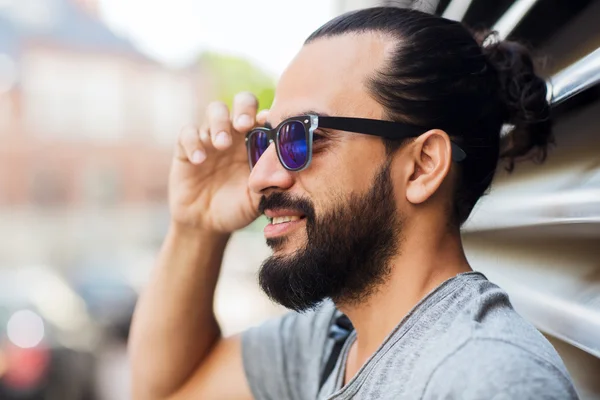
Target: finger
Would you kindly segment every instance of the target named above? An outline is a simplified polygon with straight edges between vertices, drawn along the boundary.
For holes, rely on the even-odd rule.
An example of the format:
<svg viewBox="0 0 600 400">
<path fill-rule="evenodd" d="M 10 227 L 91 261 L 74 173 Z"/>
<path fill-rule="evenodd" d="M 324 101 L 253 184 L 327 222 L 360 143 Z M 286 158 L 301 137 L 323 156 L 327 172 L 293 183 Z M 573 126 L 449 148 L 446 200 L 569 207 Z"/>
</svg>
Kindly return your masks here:
<svg viewBox="0 0 600 400">
<path fill-rule="evenodd" d="M 228 148 L 232 144 L 231 133 L 231 123 L 228 108 L 223 102 L 214 102 L 209 105 L 207 112 L 208 130 L 214 147 L 221 150 Z"/>
<path fill-rule="evenodd" d="M 190 126 L 183 128 L 180 134 L 176 151 L 176 157 L 182 161 L 187 161 L 193 164 L 200 165 L 206 158 L 206 151 L 203 145 L 201 144 L 197 128 Z"/>
<path fill-rule="evenodd" d="M 201 142 L 204 146 L 208 146 L 209 144 L 212 148 L 212 141 L 210 135 L 209 127 L 208 125 L 204 125 L 200 128 L 199 133 L 199 137 Z"/>
<path fill-rule="evenodd" d="M 268 119 L 269 110 L 267 109 L 263 110 L 262 110 L 257 114 L 256 118 L 256 122 L 258 126 L 265 126 Z"/>
<path fill-rule="evenodd" d="M 258 100 L 251 92 L 241 92 L 235 96 L 233 104 L 233 126 L 236 131 L 244 134 L 246 133 L 255 126 L 255 118 L 258 108 Z"/>
<path fill-rule="evenodd" d="M 213 146 L 213 141 L 210 134 L 210 129 L 208 125 L 204 125 L 200 127 L 198 136 L 204 152 L 208 158 L 216 150 L 214 144 Z"/>
</svg>

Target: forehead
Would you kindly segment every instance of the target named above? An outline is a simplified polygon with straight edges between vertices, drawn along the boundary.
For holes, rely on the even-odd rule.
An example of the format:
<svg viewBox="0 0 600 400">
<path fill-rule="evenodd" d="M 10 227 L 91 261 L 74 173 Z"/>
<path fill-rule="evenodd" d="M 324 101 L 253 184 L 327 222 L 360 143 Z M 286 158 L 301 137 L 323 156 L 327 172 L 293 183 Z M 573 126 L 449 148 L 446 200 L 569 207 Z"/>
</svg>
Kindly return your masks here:
<svg viewBox="0 0 600 400">
<path fill-rule="evenodd" d="M 372 33 L 359 33 L 317 39 L 303 47 L 282 75 L 277 87 L 275 99 L 269 117 L 271 123 L 276 124 L 287 117 L 300 114 L 307 110 L 313 110 L 331 115 L 376 118 L 382 118 L 382 107 L 368 94 L 367 87 L 368 80 L 383 64 L 386 56 L 393 46 L 393 42 L 382 34 Z"/>
</svg>

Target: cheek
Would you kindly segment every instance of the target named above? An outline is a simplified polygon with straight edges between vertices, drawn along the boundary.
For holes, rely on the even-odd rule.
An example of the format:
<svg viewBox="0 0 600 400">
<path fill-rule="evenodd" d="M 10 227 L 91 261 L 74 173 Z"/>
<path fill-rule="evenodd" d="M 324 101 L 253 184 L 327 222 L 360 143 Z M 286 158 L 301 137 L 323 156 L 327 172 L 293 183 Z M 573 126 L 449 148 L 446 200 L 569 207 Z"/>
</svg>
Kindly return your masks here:
<svg viewBox="0 0 600 400">
<path fill-rule="evenodd" d="M 378 138 L 366 137 L 362 135 L 352 135 L 347 139 L 334 143 L 327 149 L 315 155 L 310 167 L 298 174 L 297 182 L 315 204 L 317 215 L 321 210 L 348 198 L 351 193 L 363 193 L 371 188 L 375 175 L 385 160 L 385 150 Z"/>
<path fill-rule="evenodd" d="M 301 191 L 308 197 L 313 204 L 317 218 L 325 212 L 329 211 L 334 204 L 339 201 L 340 197 L 346 197 L 343 191 L 344 184 L 340 183 L 339 174 L 335 171 L 329 170 L 321 172 L 320 169 L 318 172 L 311 168 L 302 172 L 296 183 L 301 186 Z"/>
<path fill-rule="evenodd" d="M 336 171 L 336 175 L 332 178 L 346 193 L 355 192 L 362 193 L 367 190 L 372 186 L 374 176 L 381 166 L 385 161 L 385 149 L 379 138 L 363 135 L 351 135 L 342 145 L 338 150 L 334 152 L 335 159 L 330 161 L 332 164 L 331 169 Z"/>
</svg>

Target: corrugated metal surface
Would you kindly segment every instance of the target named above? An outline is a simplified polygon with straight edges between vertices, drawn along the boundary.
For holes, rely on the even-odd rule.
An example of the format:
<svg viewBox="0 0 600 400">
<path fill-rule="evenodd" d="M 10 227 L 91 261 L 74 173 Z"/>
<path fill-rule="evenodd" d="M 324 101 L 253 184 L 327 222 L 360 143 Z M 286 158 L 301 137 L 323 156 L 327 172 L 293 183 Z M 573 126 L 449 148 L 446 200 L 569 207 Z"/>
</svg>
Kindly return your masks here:
<svg viewBox="0 0 600 400">
<path fill-rule="evenodd" d="M 574 379 L 581 397 L 585 399 L 600 399 L 600 306 L 600 128 L 600 99 L 597 93 L 597 85 L 600 80 L 600 52 L 589 45 L 600 38 L 596 22 L 600 16 L 599 2 L 584 5 L 554 30 L 545 20 L 535 18 L 547 10 L 539 8 L 516 23 L 520 38 L 527 40 L 527 33 L 532 24 L 539 24 L 551 34 L 540 45 L 550 57 L 545 71 L 555 71 L 557 65 L 566 69 L 551 77 L 556 143 L 544 165 L 519 164 L 515 173 L 509 175 L 501 171 L 496 178 L 491 193 L 479 202 L 474 214 L 464 228 L 464 240 L 470 263 L 509 292 L 515 308 L 546 334 L 561 354 Z M 548 6 L 548 2 L 539 1 L 537 7 Z M 573 55 L 583 56 L 590 53 L 578 61 Z"/>
<path fill-rule="evenodd" d="M 543 331 L 560 353 L 573 377 L 582 399 L 600 399 L 600 281 L 600 91 L 597 84 L 600 77 L 600 51 L 575 67 L 573 63 L 600 47 L 600 1 L 576 0 L 569 2 L 554 0 L 541 0 L 533 3 L 526 13 L 515 13 L 516 20 L 505 22 L 511 28 L 506 33 L 532 44 L 548 56 L 542 71 L 555 76 L 554 99 L 564 103 L 554 109 L 556 145 L 550 152 L 547 162 L 541 166 L 528 163 L 519 164 L 512 175 L 499 171 L 490 194 L 480 201 L 473 215 L 464 228 L 464 241 L 470 263 L 508 291 L 516 309 Z M 487 0 L 451 0 L 440 2 L 437 12 L 442 13 L 449 8 L 461 9 L 459 14 L 471 25 L 486 21 L 493 25 L 517 2 L 503 0 L 493 5 Z M 374 6 L 383 2 L 371 0 L 354 0 L 352 8 Z M 349 3 L 340 1 L 340 12 Z M 567 68 L 561 75 L 556 75 L 557 70 Z"/>
</svg>

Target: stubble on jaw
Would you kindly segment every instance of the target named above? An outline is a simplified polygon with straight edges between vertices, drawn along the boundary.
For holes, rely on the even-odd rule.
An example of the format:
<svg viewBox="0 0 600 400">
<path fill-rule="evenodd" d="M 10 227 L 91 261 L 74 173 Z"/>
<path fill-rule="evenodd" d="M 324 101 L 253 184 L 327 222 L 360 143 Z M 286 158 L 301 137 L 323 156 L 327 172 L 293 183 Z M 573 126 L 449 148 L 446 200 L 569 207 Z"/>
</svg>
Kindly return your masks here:
<svg viewBox="0 0 600 400">
<path fill-rule="evenodd" d="M 403 219 L 397 210 L 391 177 L 389 158 L 377 173 L 370 189 L 364 194 L 351 193 L 346 199 L 337 199 L 335 207 L 316 218 L 312 202 L 306 199 L 295 199 L 282 192 L 275 193 L 260 202 L 268 208 L 288 208 L 300 210 L 306 217 L 306 244 L 289 255 L 274 255 L 265 260 L 259 272 L 259 282 L 262 289 L 274 301 L 292 310 L 303 311 L 313 309 L 329 297 L 337 304 L 350 305 L 364 302 L 385 283 L 391 272 L 389 262 L 399 251 Z M 276 249 L 290 243 L 287 237 L 268 239 L 267 244 Z"/>
</svg>

